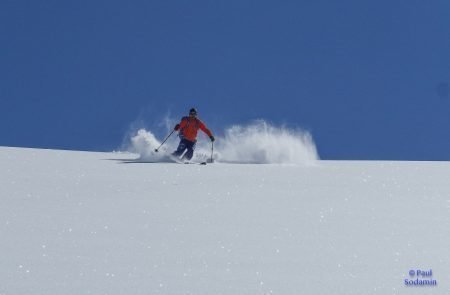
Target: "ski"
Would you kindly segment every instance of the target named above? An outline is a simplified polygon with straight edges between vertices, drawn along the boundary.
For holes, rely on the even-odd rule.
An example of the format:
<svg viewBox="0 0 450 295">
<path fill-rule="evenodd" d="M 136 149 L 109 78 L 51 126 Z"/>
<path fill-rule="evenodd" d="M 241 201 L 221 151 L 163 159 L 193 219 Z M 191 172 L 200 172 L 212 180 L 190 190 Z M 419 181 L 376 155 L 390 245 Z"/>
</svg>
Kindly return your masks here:
<svg viewBox="0 0 450 295">
<path fill-rule="evenodd" d="M 174 163 L 183 164 L 190 164 L 203 165 L 207 165 L 207 161 L 197 162 L 188 161 L 184 161 L 184 160 L 172 155 L 169 155 L 170 160 L 174 162 Z"/>
<path fill-rule="evenodd" d="M 207 163 L 205 162 L 186 162 L 188 161 L 184 162 L 184 164 L 188 164 L 201 165 L 207 165 Z"/>
</svg>

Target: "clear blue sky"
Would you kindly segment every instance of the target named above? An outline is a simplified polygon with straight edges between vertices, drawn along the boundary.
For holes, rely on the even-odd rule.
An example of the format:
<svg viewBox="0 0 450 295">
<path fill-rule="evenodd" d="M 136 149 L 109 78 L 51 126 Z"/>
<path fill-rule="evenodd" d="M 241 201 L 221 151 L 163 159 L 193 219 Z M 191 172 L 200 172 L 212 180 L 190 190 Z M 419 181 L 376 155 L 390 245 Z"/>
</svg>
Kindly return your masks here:
<svg viewBox="0 0 450 295">
<path fill-rule="evenodd" d="M 275 123 L 302 127 L 312 132 L 322 159 L 373 159 L 450 160 L 450 95 L 450 2 L 446 0 L 363 1 L 359 0 L 255 1 L 238 0 L 216 1 L 66 1 L 56 0 L 36 1 L 2 0 L 0 6 L 0 145 L 93 150 L 111 150 L 117 148 L 133 121 L 151 127 L 169 111 L 174 117 L 183 116 L 192 105 L 197 107 L 203 120 L 218 133 L 227 125 L 263 118 Z"/>
</svg>

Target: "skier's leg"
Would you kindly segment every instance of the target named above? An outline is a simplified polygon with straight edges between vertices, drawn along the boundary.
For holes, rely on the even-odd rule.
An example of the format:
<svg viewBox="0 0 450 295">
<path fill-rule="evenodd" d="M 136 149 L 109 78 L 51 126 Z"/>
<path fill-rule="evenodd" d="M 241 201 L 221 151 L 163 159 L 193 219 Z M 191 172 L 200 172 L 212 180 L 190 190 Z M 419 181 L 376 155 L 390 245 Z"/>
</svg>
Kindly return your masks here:
<svg viewBox="0 0 450 295">
<path fill-rule="evenodd" d="M 173 156 L 180 157 L 183 153 L 187 147 L 186 142 L 186 140 L 184 139 L 182 139 L 179 144 L 176 151 L 172 153 Z"/>
<path fill-rule="evenodd" d="M 188 141 L 186 145 L 187 151 L 183 158 L 188 159 L 186 160 L 191 160 L 193 156 L 194 151 L 196 143 L 197 142 L 194 142 Z"/>
</svg>

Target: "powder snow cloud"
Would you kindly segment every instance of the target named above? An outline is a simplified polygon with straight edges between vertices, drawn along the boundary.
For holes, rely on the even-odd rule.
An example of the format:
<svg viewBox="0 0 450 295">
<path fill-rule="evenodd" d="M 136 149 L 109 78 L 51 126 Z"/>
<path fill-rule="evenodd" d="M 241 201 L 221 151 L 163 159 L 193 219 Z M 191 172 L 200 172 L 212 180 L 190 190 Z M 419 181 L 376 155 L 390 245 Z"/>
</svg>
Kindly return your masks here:
<svg viewBox="0 0 450 295">
<path fill-rule="evenodd" d="M 246 125 L 234 125 L 225 129 L 223 137 L 217 136 L 214 145 L 214 157 L 215 161 L 225 163 L 246 163 L 269 164 L 310 164 L 319 159 L 319 156 L 313 138 L 309 132 L 299 129 L 291 129 L 284 127 L 278 127 L 268 123 L 263 120 L 259 120 Z M 170 161 L 168 155 L 175 150 L 178 142 L 173 135 L 158 152 L 154 151 L 161 143 L 150 130 L 140 129 L 132 135 L 129 151 L 140 155 L 139 161 L 158 162 L 163 162 Z M 211 145 L 208 139 L 204 137 L 199 137 L 193 160 L 196 161 L 203 161 L 209 158 L 211 154 Z"/>
</svg>

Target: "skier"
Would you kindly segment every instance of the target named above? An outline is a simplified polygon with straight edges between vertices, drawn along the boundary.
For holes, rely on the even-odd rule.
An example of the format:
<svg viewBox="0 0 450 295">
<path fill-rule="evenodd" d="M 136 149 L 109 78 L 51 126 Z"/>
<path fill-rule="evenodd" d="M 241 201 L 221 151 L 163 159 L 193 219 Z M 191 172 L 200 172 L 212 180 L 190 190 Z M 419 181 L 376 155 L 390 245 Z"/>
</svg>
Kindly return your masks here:
<svg viewBox="0 0 450 295">
<path fill-rule="evenodd" d="M 189 112 L 189 116 L 182 118 L 180 123 L 175 126 L 174 130 L 177 131 L 179 130 L 179 135 L 181 139 L 177 149 L 172 155 L 178 158 L 182 155 L 185 150 L 187 150 L 183 158 L 191 161 L 197 140 L 196 139 L 199 128 L 200 129 L 209 136 L 212 143 L 215 139 L 211 132 L 205 125 L 202 121 L 197 118 L 197 110 L 193 107 Z"/>
</svg>

